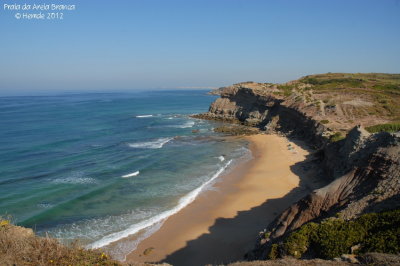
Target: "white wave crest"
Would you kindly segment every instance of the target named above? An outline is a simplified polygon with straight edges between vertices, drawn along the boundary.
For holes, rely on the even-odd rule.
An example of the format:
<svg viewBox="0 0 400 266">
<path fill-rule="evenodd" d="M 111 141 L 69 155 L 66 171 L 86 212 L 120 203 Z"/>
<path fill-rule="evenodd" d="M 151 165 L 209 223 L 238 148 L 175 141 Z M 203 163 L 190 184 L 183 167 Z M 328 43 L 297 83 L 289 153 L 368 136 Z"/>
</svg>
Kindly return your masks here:
<svg viewBox="0 0 400 266">
<path fill-rule="evenodd" d="M 128 146 L 132 148 L 153 149 L 157 149 L 161 148 L 167 143 L 173 139 L 174 138 L 160 138 L 158 139 L 153 141 L 143 142 L 133 143 L 129 143 Z"/>
<path fill-rule="evenodd" d="M 223 156 L 219 156 L 218 158 L 222 163 L 225 159 L 225 157 Z"/>
<path fill-rule="evenodd" d="M 134 117 L 138 118 L 144 118 L 153 117 L 153 115 L 138 115 Z"/>
<path fill-rule="evenodd" d="M 104 248 L 103 246 L 103 249 L 115 259 L 120 261 L 124 261 L 126 260 L 126 256 L 132 252 L 136 249 L 140 242 L 147 238 L 157 231 L 159 230 L 162 225 L 162 222 L 161 222 L 145 229 L 145 232 L 136 239 L 133 242 L 131 239 L 121 240 L 116 243 L 116 245 L 109 248 Z"/>
<path fill-rule="evenodd" d="M 140 172 L 138 171 L 125 175 L 121 176 L 123 178 L 127 178 L 139 175 Z"/>
<path fill-rule="evenodd" d="M 209 180 L 205 182 L 199 187 L 190 192 L 179 200 L 178 205 L 171 209 L 163 212 L 159 214 L 141 222 L 132 225 L 128 228 L 122 231 L 118 232 L 112 233 L 103 237 L 103 238 L 88 245 L 87 248 L 94 249 L 100 248 L 108 245 L 116 241 L 139 232 L 140 231 L 161 222 L 165 221 L 169 217 L 174 214 L 175 214 L 194 201 L 201 191 L 213 182 L 227 167 L 231 164 L 232 160 L 229 160 L 226 164 L 217 171 Z"/>
</svg>

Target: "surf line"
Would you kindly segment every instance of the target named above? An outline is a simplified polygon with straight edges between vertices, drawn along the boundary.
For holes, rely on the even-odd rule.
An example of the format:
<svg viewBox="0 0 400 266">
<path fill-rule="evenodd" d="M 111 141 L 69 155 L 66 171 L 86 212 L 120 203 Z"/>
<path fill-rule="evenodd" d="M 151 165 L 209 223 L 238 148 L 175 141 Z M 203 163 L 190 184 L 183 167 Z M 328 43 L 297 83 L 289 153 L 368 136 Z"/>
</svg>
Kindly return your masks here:
<svg viewBox="0 0 400 266">
<path fill-rule="evenodd" d="M 134 234 L 144 229 L 154 225 L 165 220 L 172 215 L 177 213 L 196 199 L 199 194 L 203 191 L 203 189 L 209 185 L 224 172 L 225 169 L 231 164 L 233 160 L 231 159 L 215 173 L 212 176 L 209 180 L 205 182 L 199 187 L 193 190 L 181 198 L 176 206 L 172 208 L 141 222 L 132 225 L 126 229 L 118 232 L 112 233 L 103 237 L 103 238 L 90 244 L 86 246 L 86 248 L 93 249 L 102 248 L 100 247 L 106 246 L 116 241 Z"/>
</svg>

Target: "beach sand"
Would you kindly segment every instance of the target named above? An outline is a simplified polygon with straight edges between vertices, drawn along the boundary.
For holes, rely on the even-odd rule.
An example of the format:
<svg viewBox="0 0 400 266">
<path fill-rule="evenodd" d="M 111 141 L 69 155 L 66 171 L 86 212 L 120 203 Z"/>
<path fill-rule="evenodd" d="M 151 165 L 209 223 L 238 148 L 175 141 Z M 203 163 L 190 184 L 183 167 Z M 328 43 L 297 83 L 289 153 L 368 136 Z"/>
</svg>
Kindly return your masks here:
<svg viewBox="0 0 400 266">
<path fill-rule="evenodd" d="M 195 201 L 176 214 L 168 218 L 159 230 L 139 244 L 136 250 L 127 256 L 127 262 L 165 262 L 175 265 L 198 265 L 226 263 L 243 259 L 243 255 L 254 247 L 257 235 L 282 211 L 316 187 L 316 180 L 311 179 L 310 170 L 305 171 L 310 151 L 298 142 L 294 143 L 283 137 L 276 135 L 255 135 L 246 137 L 250 142 L 250 148 L 254 158 L 249 161 L 237 164 L 230 173 L 220 177 L 211 190 L 204 191 Z"/>
</svg>

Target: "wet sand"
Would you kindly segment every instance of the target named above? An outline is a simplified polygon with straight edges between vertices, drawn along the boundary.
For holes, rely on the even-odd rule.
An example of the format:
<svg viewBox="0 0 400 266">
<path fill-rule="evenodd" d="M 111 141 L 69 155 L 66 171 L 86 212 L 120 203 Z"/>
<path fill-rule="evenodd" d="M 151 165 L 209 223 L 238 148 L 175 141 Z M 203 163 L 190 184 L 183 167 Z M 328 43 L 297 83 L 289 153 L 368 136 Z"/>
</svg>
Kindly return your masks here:
<svg viewBox="0 0 400 266">
<path fill-rule="evenodd" d="M 174 265 L 199 265 L 223 263 L 241 260 L 244 254 L 253 248 L 258 232 L 262 231 L 277 215 L 311 190 L 313 181 L 309 178 L 309 172 L 303 170 L 303 165 L 309 152 L 303 145 L 298 145 L 281 136 L 275 135 L 256 135 L 247 137 L 250 142 L 250 148 L 254 158 L 249 161 L 237 164 L 230 173 L 220 177 L 211 190 L 204 191 L 195 201 L 176 214 L 168 218 L 159 230 L 139 244 L 136 250 L 127 256 L 127 262 L 167 262 Z"/>
</svg>

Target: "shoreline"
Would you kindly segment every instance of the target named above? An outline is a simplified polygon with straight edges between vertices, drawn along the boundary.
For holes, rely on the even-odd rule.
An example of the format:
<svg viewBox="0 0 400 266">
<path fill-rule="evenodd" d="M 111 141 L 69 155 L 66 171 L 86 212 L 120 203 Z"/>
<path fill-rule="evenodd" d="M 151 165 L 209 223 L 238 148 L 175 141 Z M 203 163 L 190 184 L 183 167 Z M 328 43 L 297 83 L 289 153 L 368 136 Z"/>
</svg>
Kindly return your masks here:
<svg viewBox="0 0 400 266">
<path fill-rule="evenodd" d="M 210 190 L 204 191 L 190 204 L 164 221 L 160 229 L 139 243 L 136 249 L 126 256 L 126 262 L 165 262 L 175 265 L 202 265 L 210 263 L 226 263 L 243 259 L 243 255 L 254 247 L 257 234 L 261 231 L 281 212 L 310 191 L 315 187 L 315 180 L 311 180 L 308 173 L 303 170 L 301 164 L 307 163 L 307 157 L 310 151 L 300 142 L 293 143 L 286 138 L 276 135 L 255 135 L 245 137 L 250 143 L 249 147 L 254 159 L 239 163 L 229 172 L 220 176 Z"/>
</svg>

